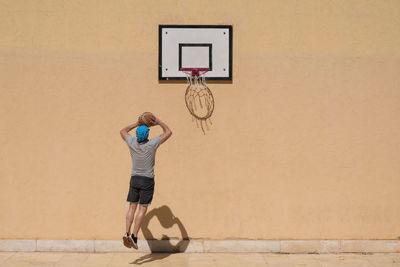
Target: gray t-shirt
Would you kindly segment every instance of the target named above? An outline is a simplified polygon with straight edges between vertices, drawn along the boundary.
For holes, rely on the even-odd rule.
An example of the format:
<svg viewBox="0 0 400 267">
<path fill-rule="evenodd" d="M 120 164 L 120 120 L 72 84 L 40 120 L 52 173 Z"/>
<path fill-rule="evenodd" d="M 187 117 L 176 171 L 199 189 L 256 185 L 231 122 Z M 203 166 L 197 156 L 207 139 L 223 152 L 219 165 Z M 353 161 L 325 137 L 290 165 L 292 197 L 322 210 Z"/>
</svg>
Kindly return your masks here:
<svg viewBox="0 0 400 267">
<path fill-rule="evenodd" d="M 125 139 L 127 144 L 129 147 L 132 160 L 132 171 L 131 175 L 145 176 L 150 178 L 154 178 L 155 153 L 157 149 L 161 143 L 161 138 L 159 137 L 154 138 L 145 143 L 141 144 L 138 143 L 136 138 L 128 134 Z"/>
</svg>

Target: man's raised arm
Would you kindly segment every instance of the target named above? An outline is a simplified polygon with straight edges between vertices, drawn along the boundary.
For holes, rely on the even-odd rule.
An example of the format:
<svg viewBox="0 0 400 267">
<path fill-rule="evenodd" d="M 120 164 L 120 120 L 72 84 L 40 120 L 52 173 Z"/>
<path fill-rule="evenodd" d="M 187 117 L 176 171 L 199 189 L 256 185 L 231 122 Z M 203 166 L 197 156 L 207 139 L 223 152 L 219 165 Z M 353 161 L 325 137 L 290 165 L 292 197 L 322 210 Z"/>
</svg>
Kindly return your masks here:
<svg viewBox="0 0 400 267">
<path fill-rule="evenodd" d="M 156 124 L 160 125 L 160 126 L 163 130 L 163 134 L 160 135 L 161 140 L 161 144 L 165 142 L 172 134 L 172 132 L 167 125 L 163 122 L 162 122 L 157 116 L 155 120 Z"/>
<path fill-rule="evenodd" d="M 120 134 L 123 140 L 125 141 L 126 136 L 130 133 L 128 132 L 135 128 L 139 126 L 139 123 L 138 122 L 134 122 L 136 123 L 127 126 L 123 128 L 120 132 Z"/>
</svg>

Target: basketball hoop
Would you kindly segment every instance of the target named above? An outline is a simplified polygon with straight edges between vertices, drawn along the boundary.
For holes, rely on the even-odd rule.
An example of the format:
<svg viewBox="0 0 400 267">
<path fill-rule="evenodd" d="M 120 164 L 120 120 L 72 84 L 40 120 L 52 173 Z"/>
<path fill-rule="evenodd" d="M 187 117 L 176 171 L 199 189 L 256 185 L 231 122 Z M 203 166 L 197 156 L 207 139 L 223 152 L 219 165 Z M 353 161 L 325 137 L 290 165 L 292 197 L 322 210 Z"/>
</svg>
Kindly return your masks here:
<svg viewBox="0 0 400 267">
<path fill-rule="evenodd" d="M 209 129 L 207 121 L 212 124 L 211 120 L 210 118 L 213 112 L 214 108 L 214 99 L 212 94 L 206 83 L 205 73 L 206 73 L 210 70 L 207 68 L 182 68 L 181 70 L 186 74 L 188 85 L 185 95 L 185 99 L 186 105 L 193 118 L 196 122 L 197 127 L 199 127 L 199 123 L 204 135 L 205 133 L 203 123 L 204 122 L 208 131 Z"/>
<path fill-rule="evenodd" d="M 203 75 L 209 71 L 209 68 L 181 68 L 181 72 L 182 71 L 188 75 L 188 76 L 192 76 L 192 77 L 196 76 L 198 77 Z"/>
</svg>

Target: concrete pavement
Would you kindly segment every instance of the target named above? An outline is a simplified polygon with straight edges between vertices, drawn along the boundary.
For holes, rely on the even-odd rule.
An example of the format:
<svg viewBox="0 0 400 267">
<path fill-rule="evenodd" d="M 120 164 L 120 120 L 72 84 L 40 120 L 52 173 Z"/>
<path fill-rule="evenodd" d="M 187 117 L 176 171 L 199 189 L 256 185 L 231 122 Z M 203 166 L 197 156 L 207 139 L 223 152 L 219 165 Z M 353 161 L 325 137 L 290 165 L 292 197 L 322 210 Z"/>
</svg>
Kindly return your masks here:
<svg viewBox="0 0 400 267">
<path fill-rule="evenodd" d="M 88 266 L 149 266 L 172 266 L 176 267 L 183 266 L 210 266 L 214 267 L 259 266 L 286 267 L 298 266 L 305 267 L 335 267 L 339 266 L 354 267 L 400 267 L 400 253 L 353 254 L 284 254 L 262 253 L 179 253 L 175 254 L 163 253 L 157 253 L 153 254 L 145 253 L 78 253 L 56 252 L 0 252 L 0 266 Z"/>
</svg>

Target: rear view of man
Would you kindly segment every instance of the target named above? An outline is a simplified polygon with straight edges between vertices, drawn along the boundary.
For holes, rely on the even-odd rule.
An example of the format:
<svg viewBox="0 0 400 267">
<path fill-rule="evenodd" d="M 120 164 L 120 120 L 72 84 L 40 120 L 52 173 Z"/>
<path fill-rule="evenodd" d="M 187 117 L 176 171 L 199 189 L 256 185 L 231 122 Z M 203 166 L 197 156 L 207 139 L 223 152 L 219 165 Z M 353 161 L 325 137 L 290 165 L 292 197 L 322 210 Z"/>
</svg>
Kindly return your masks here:
<svg viewBox="0 0 400 267">
<path fill-rule="evenodd" d="M 129 148 L 132 160 L 132 170 L 130 183 L 130 187 L 127 200 L 130 203 L 128 211 L 126 215 L 126 233 L 123 237 L 124 245 L 129 248 L 138 248 L 137 241 L 137 237 L 141 222 L 145 215 L 146 214 L 148 205 L 150 205 L 153 198 L 154 190 L 154 175 L 155 153 L 160 144 L 164 143 L 172 134 L 172 132 L 166 124 L 156 117 L 153 117 L 152 124 L 160 126 L 163 130 L 163 134 L 153 139 L 148 140 L 149 128 L 145 125 L 141 125 L 140 120 L 132 125 L 128 125 L 120 131 L 121 136 L 127 144 Z M 138 213 L 136 215 L 134 227 L 131 235 L 131 226 L 133 222 L 136 209 L 138 204 L 140 205 Z M 136 127 L 136 139 L 128 133 Z"/>
</svg>

